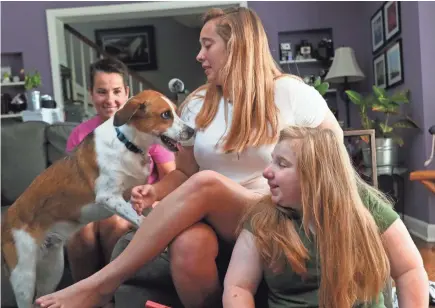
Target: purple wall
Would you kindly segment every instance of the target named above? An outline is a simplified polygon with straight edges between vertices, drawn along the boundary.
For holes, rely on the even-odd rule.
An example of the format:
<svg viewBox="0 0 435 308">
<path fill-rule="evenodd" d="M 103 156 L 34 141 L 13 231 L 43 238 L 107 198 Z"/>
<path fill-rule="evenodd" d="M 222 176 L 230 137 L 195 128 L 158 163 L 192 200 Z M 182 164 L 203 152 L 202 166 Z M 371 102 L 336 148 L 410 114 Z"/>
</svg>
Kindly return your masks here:
<svg viewBox="0 0 435 308">
<path fill-rule="evenodd" d="M 420 126 L 422 131 L 403 131 L 405 144 L 401 151 L 402 157 L 409 171 L 424 169 L 423 163 L 427 158 L 430 149 L 428 129 L 431 115 L 432 115 L 432 122 L 435 122 L 433 102 L 429 100 L 429 92 L 434 90 L 434 83 L 429 74 L 431 63 L 433 73 L 434 59 L 429 55 L 434 53 L 430 49 L 429 43 L 434 48 L 434 39 L 432 33 L 435 26 L 433 19 L 434 14 L 433 3 L 429 3 L 433 12 L 425 11 L 426 17 L 422 16 L 422 12 L 418 2 L 401 1 L 401 32 L 404 69 L 404 83 L 393 90 L 400 89 L 410 89 L 411 103 L 404 109 Z M 405 178 L 405 198 L 406 214 L 427 222 L 435 223 L 435 213 L 430 214 L 430 205 L 434 199 L 426 188 L 418 182 L 412 182 Z M 383 2 L 365 2 L 365 19 L 367 20 L 382 6 Z M 369 79 L 368 86 L 373 83 L 373 66 L 369 65 L 366 72 Z M 371 60 L 371 45 L 367 44 L 366 53 Z M 423 97 L 427 91 L 428 98 Z M 427 72 L 426 77 L 422 72 Z M 430 107 L 433 113 L 429 112 Z"/>
<path fill-rule="evenodd" d="M 430 126 L 435 125 L 435 80 L 434 76 L 435 68 L 435 60 L 434 56 L 435 46 L 435 38 L 434 34 L 435 24 L 435 2 L 418 2 L 419 17 L 420 39 L 421 60 L 422 76 L 422 99 L 424 106 L 424 129 L 426 148 L 425 153 L 425 157 L 430 154 L 432 143 L 432 139 L 427 132 Z M 435 196 L 429 194 L 429 221 L 435 222 Z M 435 161 L 427 168 L 430 169 L 435 169 Z M 424 168 L 420 162 L 420 168 Z"/>
<path fill-rule="evenodd" d="M 1 10 L 2 14 L 1 23 L 1 52 L 23 52 L 23 65 L 26 70 L 39 70 L 41 74 L 43 86 L 41 86 L 41 92 L 52 95 L 52 84 L 50 60 L 46 20 L 46 9 L 65 8 L 113 4 L 117 4 L 117 2 L 105 1 L 91 1 L 87 2 L 71 1 L 57 1 L 51 2 L 41 1 L 25 1 L 15 2 L 10 1 L 6 2 L 1 2 Z"/>
<path fill-rule="evenodd" d="M 370 59 L 366 53 L 364 48 L 368 42 L 369 31 L 367 27 L 361 26 L 368 23 L 360 13 L 364 7 L 364 2 L 335 2 L 327 1 L 323 2 L 311 1 L 296 1 L 270 2 L 260 1 L 258 2 L 249 2 L 248 6 L 256 11 L 259 16 L 262 20 L 267 33 L 271 50 L 275 60 L 279 60 L 278 32 L 325 28 L 332 28 L 333 33 L 334 47 L 349 46 L 355 50 L 356 57 L 361 69 L 365 72 L 365 67 L 370 63 Z M 356 109 L 351 103 L 350 107 L 351 113 L 351 125 L 354 126 L 358 125 L 360 121 Z M 339 115 L 345 116 L 345 106 L 343 101 L 339 100 L 337 106 L 339 111 Z M 365 86 L 365 81 L 351 86 L 355 89 L 358 90 Z"/>
</svg>

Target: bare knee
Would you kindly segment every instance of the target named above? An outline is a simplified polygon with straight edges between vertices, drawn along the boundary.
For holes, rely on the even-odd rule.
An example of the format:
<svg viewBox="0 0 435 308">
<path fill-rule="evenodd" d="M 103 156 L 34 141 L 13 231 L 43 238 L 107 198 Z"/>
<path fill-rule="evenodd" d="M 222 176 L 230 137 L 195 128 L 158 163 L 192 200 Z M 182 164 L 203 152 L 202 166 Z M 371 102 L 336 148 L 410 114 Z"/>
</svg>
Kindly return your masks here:
<svg viewBox="0 0 435 308">
<path fill-rule="evenodd" d="M 211 227 L 203 223 L 198 223 L 187 229 L 177 237 L 174 239 L 169 248 L 171 264 L 172 270 L 187 272 L 201 271 L 204 266 L 209 266 L 211 262 L 215 262 L 218 252 L 218 243 L 216 234 Z"/>
<path fill-rule="evenodd" d="M 132 226 L 130 222 L 116 215 L 106 219 L 99 222 L 99 237 L 100 243 L 105 260 L 106 263 L 110 261 L 111 254 L 116 244 L 121 237 L 129 231 L 130 231 Z"/>
<path fill-rule="evenodd" d="M 200 190 L 201 191 L 207 190 L 211 188 L 215 188 L 217 186 L 223 184 L 220 180 L 222 176 L 218 173 L 214 171 L 209 170 L 205 170 L 194 174 L 189 179 L 190 184 L 194 187 L 196 191 Z"/>
<path fill-rule="evenodd" d="M 97 234 L 97 225 L 94 223 L 89 223 L 77 232 L 70 238 L 68 242 L 67 247 L 68 256 L 73 257 L 75 256 L 80 257 L 87 254 L 95 253 L 95 250 L 98 249 Z"/>
<path fill-rule="evenodd" d="M 118 236 L 120 233 L 121 235 L 127 232 L 132 228 L 131 223 L 117 215 L 113 215 L 112 217 L 99 221 L 99 226 L 98 231 L 100 235 L 100 236 L 105 237 Z"/>
</svg>

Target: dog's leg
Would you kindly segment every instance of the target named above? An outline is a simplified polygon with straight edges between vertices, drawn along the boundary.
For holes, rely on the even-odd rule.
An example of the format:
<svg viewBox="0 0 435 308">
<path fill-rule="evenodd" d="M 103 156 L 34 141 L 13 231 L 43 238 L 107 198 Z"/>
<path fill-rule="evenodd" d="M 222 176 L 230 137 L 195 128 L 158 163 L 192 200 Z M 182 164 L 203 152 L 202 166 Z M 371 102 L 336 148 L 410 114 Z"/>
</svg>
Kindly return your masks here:
<svg viewBox="0 0 435 308">
<path fill-rule="evenodd" d="M 39 248 L 35 239 L 28 233 L 22 230 L 12 230 L 12 233 L 16 247 L 18 263 L 12 271 L 11 270 L 10 280 L 15 296 L 17 304 L 19 308 L 32 308 L 35 291 L 36 273 L 36 264 L 38 256 L 38 250 Z"/>
<path fill-rule="evenodd" d="M 63 242 L 59 239 L 48 237 L 40 251 L 39 259 L 37 264 L 36 279 L 36 299 L 44 295 L 54 292 L 60 281 L 62 277 L 64 269 L 64 249 Z"/>
<path fill-rule="evenodd" d="M 144 217 L 142 215 L 138 215 L 136 211 L 133 208 L 131 204 L 123 199 L 122 195 L 118 196 L 114 195 L 110 196 L 105 195 L 101 195 L 96 197 L 96 202 L 103 205 L 107 209 L 113 213 L 114 213 L 134 224 L 137 229 L 140 225 Z"/>
</svg>

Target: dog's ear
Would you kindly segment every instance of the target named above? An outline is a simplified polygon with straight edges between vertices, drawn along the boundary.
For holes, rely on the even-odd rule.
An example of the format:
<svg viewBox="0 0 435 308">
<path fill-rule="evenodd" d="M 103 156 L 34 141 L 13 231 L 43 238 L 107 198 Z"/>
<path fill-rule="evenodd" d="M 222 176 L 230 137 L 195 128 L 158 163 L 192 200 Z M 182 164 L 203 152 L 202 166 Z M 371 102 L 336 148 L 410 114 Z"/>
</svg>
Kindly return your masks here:
<svg viewBox="0 0 435 308">
<path fill-rule="evenodd" d="M 121 109 L 116 112 L 114 117 L 114 121 L 113 123 L 115 127 L 118 127 L 123 125 L 130 121 L 131 119 L 135 114 L 138 110 L 145 110 L 145 104 L 141 103 L 139 103 L 132 98 L 132 99 L 128 100 L 125 105 Z"/>
</svg>

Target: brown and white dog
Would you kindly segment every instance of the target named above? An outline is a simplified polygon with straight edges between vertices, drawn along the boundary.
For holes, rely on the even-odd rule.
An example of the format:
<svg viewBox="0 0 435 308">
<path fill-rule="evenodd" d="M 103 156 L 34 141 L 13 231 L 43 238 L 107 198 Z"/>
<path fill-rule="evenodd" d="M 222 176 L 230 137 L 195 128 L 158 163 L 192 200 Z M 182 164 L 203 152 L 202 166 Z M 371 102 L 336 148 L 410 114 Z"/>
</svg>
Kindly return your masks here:
<svg viewBox="0 0 435 308">
<path fill-rule="evenodd" d="M 2 237 L 1 241 L 2 255 L 7 266 L 10 280 L 19 308 L 32 307 L 34 298 L 53 292 L 61 279 L 64 265 L 63 247 L 68 238 L 83 226 L 90 222 L 107 218 L 116 213 L 138 227 L 143 219 L 123 197 L 123 193 L 135 186 L 146 183 L 149 172 L 147 153 L 151 144 L 160 142 L 173 152 L 177 150 L 176 143 L 191 144 L 195 131 L 184 123 L 176 114 L 175 107 L 168 98 L 155 91 L 146 90 L 133 97 L 111 118 L 99 126 L 93 133 L 86 137 L 73 154 L 55 163 L 38 176 L 2 217 Z"/>
</svg>

